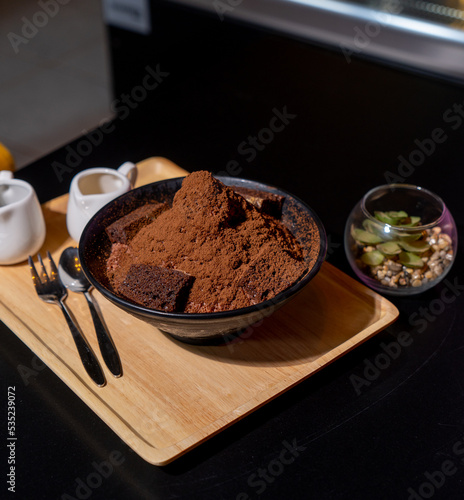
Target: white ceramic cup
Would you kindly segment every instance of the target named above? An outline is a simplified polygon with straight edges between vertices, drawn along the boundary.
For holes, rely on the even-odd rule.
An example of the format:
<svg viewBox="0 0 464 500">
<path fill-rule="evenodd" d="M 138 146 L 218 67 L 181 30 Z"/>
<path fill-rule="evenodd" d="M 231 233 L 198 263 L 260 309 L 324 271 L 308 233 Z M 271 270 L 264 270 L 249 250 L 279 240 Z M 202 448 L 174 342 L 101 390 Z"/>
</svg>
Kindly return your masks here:
<svg viewBox="0 0 464 500">
<path fill-rule="evenodd" d="M 73 179 L 70 187 L 66 221 L 68 232 L 73 239 L 78 243 L 84 228 L 93 215 L 101 208 L 113 199 L 130 190 L 134 186 L 137 176 L 137 166 L 131 162 L 125 162 L 116 170 L 108 168 L 93 168 L 85 170 L 76 175 Z"/>
<path fill-rule="evenodd" d="M 16 264 L 25 260 L 28 256 L 36 253 L 44 243 L 46 232 L 45 223 L 42 210 L 36 194 L 32 186 L 27 182 L 13 178 L 12 171 L 0 171 L 0 265 Z"/>
</svg>

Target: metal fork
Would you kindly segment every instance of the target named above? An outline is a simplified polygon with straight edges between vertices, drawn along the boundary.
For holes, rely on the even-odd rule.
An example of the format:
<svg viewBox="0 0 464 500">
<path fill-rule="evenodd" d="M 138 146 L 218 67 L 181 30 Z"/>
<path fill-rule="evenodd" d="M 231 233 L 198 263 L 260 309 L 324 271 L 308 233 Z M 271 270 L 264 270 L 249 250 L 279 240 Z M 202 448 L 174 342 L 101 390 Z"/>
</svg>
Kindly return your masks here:
<svg viewBox="0 0 464 500">
<path fill-rule="evenodd" d="M 40 276 L 37 272 L 31 256 L 29 256 L 28 260 L 34 285 L 38 295 L 45 302 L 59 305 L 65 317 L 72 334 L 76 347 L 85 369 L 94 382 L 99 386 L 103 387 L 106 383 L 105 377 L 101 367 L 91 347 L 85 338 L 79 327 L 72 318 L 69 311 L 63 300 L 67 297 L 67 291 L 59 278 L 57 269 L 50 252 L 46 252 L 50 263 L 50 277 L 47 273 L 40 254 L 37 257 L 41 267 Z"/>
</svg>

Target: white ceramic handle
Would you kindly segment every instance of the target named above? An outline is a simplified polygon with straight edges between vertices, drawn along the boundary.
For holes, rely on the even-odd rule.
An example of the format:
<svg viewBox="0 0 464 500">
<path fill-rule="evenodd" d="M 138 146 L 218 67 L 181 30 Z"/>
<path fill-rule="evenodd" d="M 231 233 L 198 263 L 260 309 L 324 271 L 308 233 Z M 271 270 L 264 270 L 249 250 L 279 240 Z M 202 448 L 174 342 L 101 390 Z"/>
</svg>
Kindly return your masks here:
<svg viewBox="0 0 464 500">
<path fill-rule="evenodd" d="M 11 171 L 7 170 L 4 170 L 0 171 L 0 180 L 8 180 L 13 178 L 13 174 Z"/>
<path fill-rule="evenodd" d="M 131 162 L 125 162 L 116 170 L 127 177 L 128 177 L 130 183 L 132 187 L 134 186 L 136 181 L 138 172 L 135 164 Z"/>
</svg>

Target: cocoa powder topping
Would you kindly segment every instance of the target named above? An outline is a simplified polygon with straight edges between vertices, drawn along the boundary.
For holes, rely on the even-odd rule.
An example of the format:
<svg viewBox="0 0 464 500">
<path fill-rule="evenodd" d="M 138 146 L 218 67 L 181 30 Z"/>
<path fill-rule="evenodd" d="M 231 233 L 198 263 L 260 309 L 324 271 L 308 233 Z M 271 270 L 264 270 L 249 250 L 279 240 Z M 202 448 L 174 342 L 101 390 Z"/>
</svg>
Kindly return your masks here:
<svg viewBox="0 0 464 500">
<path fill-rule="evenodd" d="M 107 267 L 108 278 L 116 291 L 131 281 L 126 279 L 132 266 L 146 265 L 181 271 L 194 278 L 183 311 L 190 313 L 223 311 L 249 306 L 271 298 L 295 282 L 306 269 L 301 249 L 297 241 L 284 225 L 269 215 L 262 213 L 243 197 L 205 171 L 198 171 L 187 176 L 175 196 L 171 208 L 161 213 L 155 220 L 144 227 L 125 245 L 117 242 Z"/>
</svg>

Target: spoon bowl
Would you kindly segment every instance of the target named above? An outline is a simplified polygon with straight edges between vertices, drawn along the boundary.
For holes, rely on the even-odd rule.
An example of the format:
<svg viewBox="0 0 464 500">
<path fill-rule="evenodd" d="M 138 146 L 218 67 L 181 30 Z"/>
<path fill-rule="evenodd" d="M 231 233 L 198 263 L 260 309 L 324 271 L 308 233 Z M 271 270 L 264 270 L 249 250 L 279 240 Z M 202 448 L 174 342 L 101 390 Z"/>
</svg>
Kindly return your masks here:
<svg viewBox="0 0 464 500">
<path fill-rule="evenodd" d="M 61 256 L 59 263 L 59 272 L 61 280 L 66 287 L 73 292 L 82 293 L 89 291 L 92 286 L 85 275 L 80 264 L 77 248 L 73 247 L 69 247 L 64 250 Z"/>
</svg>

